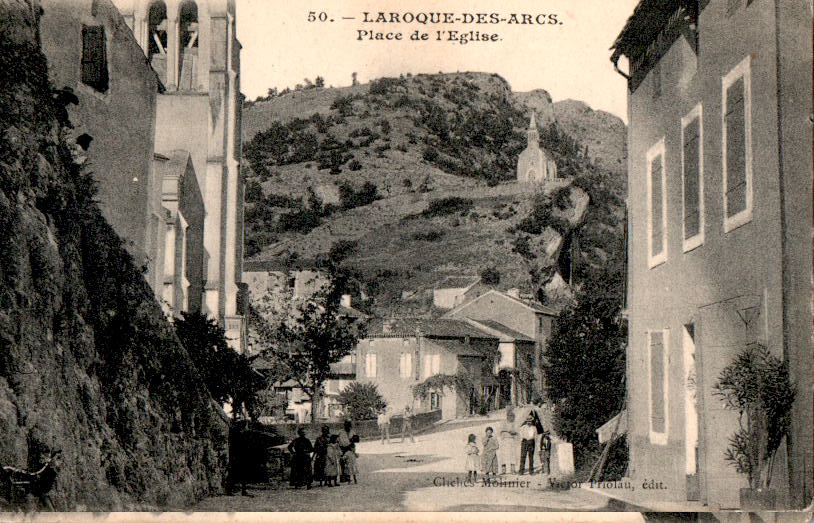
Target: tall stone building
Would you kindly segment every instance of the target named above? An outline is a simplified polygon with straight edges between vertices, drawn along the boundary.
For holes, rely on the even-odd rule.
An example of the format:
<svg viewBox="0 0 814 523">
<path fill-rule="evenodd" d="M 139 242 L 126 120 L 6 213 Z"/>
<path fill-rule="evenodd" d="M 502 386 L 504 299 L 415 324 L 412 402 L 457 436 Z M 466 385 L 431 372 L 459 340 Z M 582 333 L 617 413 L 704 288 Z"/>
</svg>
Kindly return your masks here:
<svg viewBox="0 0 814 523">
<path fill-rule="evenodd" d="M 97 181 L 99 205 L 106 219 L 122 239 L 137 264 L 146 267 L 145 278 L 170 316 L 185 311 L 201 311 L 219 320 L 233 348 L 245 351 L 245 295 L 242 291 L 243 185 L 239 170 L 241 113 L 239 43 L 235 36 L 235 8 L 233 0 L 170 1 L 126 0 L 40 0 L 37 4 L 42 8 L 41 39 L 52 82 L 58 88 L 70 88 L 78 102 L 69 108 L 78 153 L 86 159 L 86 169 Z"/>
<path fill-rule="evenodd" d="M 517 172 L 517 181 L 520 183 L 543 183 L 548 180 L 557 178 L 557 169 L 556 164 L 550 154 L 539 146 L 539 133 L 537 127 L 535 115 L 533 111 L 527 132 L 527 146 L 521 153 L 518 159 Z"/>
<path fill-rule="evenodd" d="M 240 174 L 240 140 L 242 97 L 240 90 L 240 45 L 235 34 L 235 5 L 233 0 L 115 0 L 127 24 L 165 87 L 157 99 L 155 142 L 156 152 L 164 154 L 177 149 L 189 151 L 193 168 L 203 197 L 205 211 L 202 309 L 222 323 L 232 347 L 242 351 L 245 347 L 244 294 L 241 289 L 243 230 L 243 181 Z"/>
<path fill-rule="evenodd" d="M 748 345 L 759 342 L 787 364 L 798 392 L 791 413 L 790 428 L 768 470 L 779 508 L 802 508 L 812 503 L 812 449 L 812 97 L 812 14 L 809 2 L 741 0 L 641 0 L 614 45 L 612 60 L 628 80 L 628 277 L 627 422 L 630 451 L 629 475 L 634 484 L 656 478 L 663 490 L 638 493 L 657 496 L 660 501 L 698 501 L 713 510 L 739 508 L 748 480 L 727 459 L 727 448 L 744 421 L 714 391 L 721 372 Z"/>
</svg>

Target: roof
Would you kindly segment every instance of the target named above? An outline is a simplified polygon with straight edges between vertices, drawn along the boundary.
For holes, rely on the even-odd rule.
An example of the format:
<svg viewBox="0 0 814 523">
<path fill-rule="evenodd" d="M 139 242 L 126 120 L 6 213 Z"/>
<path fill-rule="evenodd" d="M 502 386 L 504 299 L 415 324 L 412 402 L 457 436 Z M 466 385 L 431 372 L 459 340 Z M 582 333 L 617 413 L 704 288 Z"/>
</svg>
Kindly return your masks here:
<svg viewBox="0 0 814 523">
<path fill-rule="evenodd" d="M 468 289 L 479 282 L 480 278 L 476 276 L 448 276 L 436 285 L 435 289 L 464 288 Z"/>
<path fill-rule="evenodd" d="M 368 325 L 368 338 L 395 337 L 407 338 L 416 336 L 419 330 L 425 338 L 456 338 L 497 339 L 497 337 L 477 328 L 464 320 L 452 319 L 394 318 L 390 319 L 374 318 Z M 385 332 L 385 324 L 389 324 L 389 332 Z"/>
<path fill-rule="evenodd" d="M 369 315 L 352 307 L 347 307 L 343 305 L 339 305 L 338 315 L 344 317 L 366 319 L 364 318 L 369 318 Z"/>
<path fill-rule="evenodd" d="M 494 320 L 468 320 L 474 323 L 479 324 L 499 333 L 502 341 L 505 339 L 510 339 L 513 341 L 522 341 L 533 342 L 535 341 L 531 338 Z"/>
<path fill-rule="evenodd" d="M 537 313 L 553 316 L 557 316 L 560 314 L 554 309 L 535 302 L 520 299 L 494 289 L 487 292 L 461 304 L 445 314 L 446 318 L 464 309 L 470 305 L 490 295 L 497 295 L 523 306 Z"/>
<path fill-rule="evenodd" d="M 287 272 L 288 267 L 284 259 L 272 259 L 270 260 L 261 260 L 243 261 L 243 272 Z"/>
<path fill-rule="evenodd" d="M 347 376 L 356 374 L 356 367 L 355 363 L 347 362 L 339 362 L 330 364 L 330 374 L 334 376 Z"/>
<path fill-rule="evenodd" d="M 631 59 L 642 55 L 680 7 L 695 15 L 706 5 L 705 1 L 698 2 L 694 0 L 641 0 L 611 47 L 614 51 L 611 58 L 615 64 L 623 54 Z"/>
<path fill-rule="evenodd" d="M 464 356 L 485 357 L 484 354 L 470 346 L 458 340 L 452 339 L 434 339 L 429 342 L 432 345 L 438 346 L 449 352 L 458 356 Z"/>
<path fill-rule="evenodd" d="M 626 410 L 623 410 L 613 417 L 597 429 L 595 431 L 597 434 L 600 444 L 610 440 L 613 434 L 619 435 L 626 434 L 627 430 L 627 415 Z"/>
</svg>

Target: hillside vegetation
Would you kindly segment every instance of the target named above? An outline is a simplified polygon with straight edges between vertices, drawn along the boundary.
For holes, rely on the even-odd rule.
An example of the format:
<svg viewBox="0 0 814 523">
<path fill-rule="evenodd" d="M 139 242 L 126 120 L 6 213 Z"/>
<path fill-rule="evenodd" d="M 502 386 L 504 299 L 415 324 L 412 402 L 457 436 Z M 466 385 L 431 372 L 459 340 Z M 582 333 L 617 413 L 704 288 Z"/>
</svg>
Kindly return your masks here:
<svg viewBox="0 0 814 523">
<path fill-rule="evenodd" d="M 580 256 L 592 263 L 608 255 L 603 246 L 615 243 L 602 236 L 621 237 L 625 127 L 619 119 L 570 100 L 554 104 L 544 90 L 515 94 L 501 77 L 479 72 L 381 78 L 368 84 L 336 89 L 315 88 L 299 90 L 246 105 L 244 112 L 244 162 L 247 178 L 246 240 L 248 254 L 256 260 L 277 259 L 293 267 L 319 264 L 338 241 L 347 247 L 343 265 L 356 276 L 355 294 L 374 298 L 367 304 L 371 312 L 430 313 L 429 290 L 446 275 L 498 272 L 498 288 L 518 287 L 532 293 L 550 283 L 561 264 L 573 273 L 570 260 L 562 260 L 563 247 L 570 247 L 574 232 L 591 222 Z M 517 158 L 525 146 L 530 110 L 537 112 L 540 143 L 553 154 L 561 179 L 542 187 L 514 184 Z M 551 299 L 543 290 L 540 299 Z"/>
</svg>

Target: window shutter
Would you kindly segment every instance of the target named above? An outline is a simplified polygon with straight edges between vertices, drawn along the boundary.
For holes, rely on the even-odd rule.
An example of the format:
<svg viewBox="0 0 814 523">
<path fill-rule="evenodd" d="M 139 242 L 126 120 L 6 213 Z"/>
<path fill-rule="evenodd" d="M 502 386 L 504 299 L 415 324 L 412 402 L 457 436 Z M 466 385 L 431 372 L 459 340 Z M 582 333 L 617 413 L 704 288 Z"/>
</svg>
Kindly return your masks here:
<svg viewBox="0 0 814 523">
<path fill-rule="evenodd" d="M 85 84 L 101 92 L 107 91 L 109 84 L 106 56 L 106 44 L 104 26 L 83 26 L 82 31 L 82 46 L 81 81 Z"/>
<path fill-rule="evenodd" d="M 699 156 L 700 152 L 699 145 L 699 119 L 695 117 L 684 129 L 684 229 L 684 238 L 690 238 L 700 233 L 700 179 Z"/>
<path fill-rule="evenodd" d="M 726 185 L 727 217 L 731 217 L 746 209 L 746 175 L 745 126 L 744 81 L 742 77 L 727 87 L 725 124 L 726 126 Z"/>
<path fill-rule="evenodd" d="M 662 183 L 663 155 L 659 155 L 652 160 L 651 167 L 651 184 L 652 192 L 651 196 L 652 204 L 651 224 L 652 244 L 652 250 L 651 255 L 655 255 L 660 254 L 663 250 L 663 196 Z"/>
<path fill-rule="evenodd" d="M 665 431 L 664 390 L 664 347 L 663 332 L 652 332 L 650 335 L 650 367 L 651 389 L 651 426 L 653 432 L 662 433 Z"/>
</svg>

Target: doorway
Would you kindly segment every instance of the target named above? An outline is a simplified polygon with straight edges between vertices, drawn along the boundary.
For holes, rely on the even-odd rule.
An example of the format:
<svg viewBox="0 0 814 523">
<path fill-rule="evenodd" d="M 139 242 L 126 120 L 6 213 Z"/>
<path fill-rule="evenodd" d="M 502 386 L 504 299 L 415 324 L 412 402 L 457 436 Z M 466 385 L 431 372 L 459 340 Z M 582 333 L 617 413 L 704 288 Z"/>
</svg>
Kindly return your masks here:
<svg viewBox="0 0 814 523">
<path fill-rule="evenodd" d="M 697 384 L 696 363 L 695 330 L 694 324 L 685 324 L 683 331 L 684 386 L 685 445 L 686 483 L 687 500 L 696 501 L 700 499 L 699 465 L 698 452 L 699 428 L 699 417 L 697 405 Z"/>
</svg>

